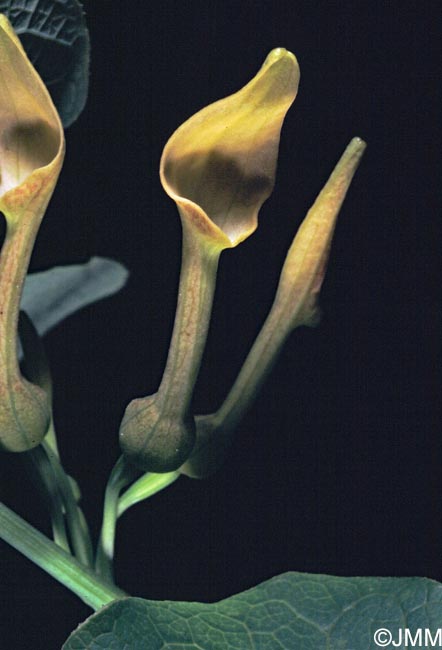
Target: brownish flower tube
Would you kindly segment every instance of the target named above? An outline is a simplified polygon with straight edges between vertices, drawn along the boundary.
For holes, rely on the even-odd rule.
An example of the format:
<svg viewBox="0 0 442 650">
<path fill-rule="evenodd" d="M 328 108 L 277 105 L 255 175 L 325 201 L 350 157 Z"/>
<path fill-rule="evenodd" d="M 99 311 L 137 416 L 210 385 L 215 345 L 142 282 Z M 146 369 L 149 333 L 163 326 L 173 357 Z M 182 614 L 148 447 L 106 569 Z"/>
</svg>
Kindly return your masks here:
<svg viewBox="0 0 442 650">
<path fill-rule="evenodd" d="M 47 431 L 50 420 L 50 405 L 46 393 L 38 386 L 24 379 L 20 372 L 17 356 L 17 330 L 20 300 L 31 253 L 39 226 L 57 181 L 64 157 L 64 135 L 60 119 L 44 84 L 33 67 L 6 17 L 0 14 L 0 210 L 6 218 L 6 234 L 0 253 L 0 449 L 18 452 L 28 450 L 40 443 Z"/>
</svg>

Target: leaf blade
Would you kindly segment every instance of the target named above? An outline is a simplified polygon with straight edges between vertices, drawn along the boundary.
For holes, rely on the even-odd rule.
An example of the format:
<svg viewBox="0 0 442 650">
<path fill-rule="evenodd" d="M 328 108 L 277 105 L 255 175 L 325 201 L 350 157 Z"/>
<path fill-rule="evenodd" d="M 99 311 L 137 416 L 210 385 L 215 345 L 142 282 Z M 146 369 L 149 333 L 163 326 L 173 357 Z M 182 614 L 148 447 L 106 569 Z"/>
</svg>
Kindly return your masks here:
<svg viewBox="0 0 442 650">
<path fill-rule="evenodd" d="M 398 630 L 408 627 L 412 632 L 420 628 L 428 628 L 435 634 L 442 620 L 442 584 L 423 578 L 348 578 L 287 572 L 243 593 L 214 604 L 159 602 L 130 598 L 114 602 L 93 615 L 69 637 L 61 650 L 95 650 L 102 649 L 123 650 L 129 646 L 133 650 L 172 650 L 252 650 L 326 650 L 334 649 L 371 650 L 374 644 L 373 635 L 376 629 L 383 627 L 391 631 L 394 639 L 398 638 Z"/>
<path fill-rule="evenodd" d="M 83 264 L 55 267 L 46 271 L 31 274 L 27 277 L 24 288 L 21 307 L 30 317 L 40 335 L 44 334 L 70 315 L 82 308 L 117 292 L 125 285 L 128 277 L 128 272 L 123 265 L 113 260 L 93 256 L 87 263 Z"/>
<path fill-rule="evenodd" d="M 0 12 L 8 16 L 30 59 L 42 78 L 50 93 L 66 129 L 78 118 L 86 103 L 88 92 L 90 47 L 89 36 L 84 17 L 82 6 L 78 0 L 23 0 L 19 3 L 8 0 L 0 0 Z"/>
</svg>

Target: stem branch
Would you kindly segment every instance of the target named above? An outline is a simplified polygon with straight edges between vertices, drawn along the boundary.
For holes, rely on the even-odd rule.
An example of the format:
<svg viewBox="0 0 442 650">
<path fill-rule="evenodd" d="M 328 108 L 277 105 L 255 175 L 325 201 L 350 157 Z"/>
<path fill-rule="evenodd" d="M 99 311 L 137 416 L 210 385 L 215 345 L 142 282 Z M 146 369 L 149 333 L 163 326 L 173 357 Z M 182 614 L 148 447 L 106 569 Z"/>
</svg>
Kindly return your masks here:
<svg viewBox="0 0 442 650">
<path fill-rule="evenodd" d="M 127 462 L 123 455 L 115 465 L 110 475 L 106 489 L 104 501 L 102 526 L 97 551 L 95 566 L 97 573 L 103 576 L 110 581 L 113 581 L 113 562 L 115 542 L 116 526 L 118 515 L 118 503 L 121 490 L 134 480 L 139 473 L 139 471 Z"/>
<path fill-rule="evenodd" d="M 123 591 L 101 579 L 90 570 L 74 559 L 45 536 L 3 504 L 0 503 L 0 537 L 19 551 L 74 593 L 85 603 L 96 611 L 105 605 L 113 601 L 128 596 Z"/>
<path fill-rule="evenodd" d="M 71 540 L 74 553 L 78 560 L 87 566 L 93 567 L 93 555 L 92 544 L 87 524 L 82 512 L 77 503 L 73 493 L 71 483 L 58 458 L 50 446 L 44 442 L 42 446 L 48 458 L 54 474 L 62 499 L 65 510 L 69 533 Z"/>
<path fill-rule="evenodd" d="M 142 476 L 129 487 L 119 499 L 118 504 L 118 518 L 128 509 L 135 504 L 147 499 L 169 486 L 182 475 L 178 472 L 171 472 L 162 474 L 147 473 Z"/>
</svg>

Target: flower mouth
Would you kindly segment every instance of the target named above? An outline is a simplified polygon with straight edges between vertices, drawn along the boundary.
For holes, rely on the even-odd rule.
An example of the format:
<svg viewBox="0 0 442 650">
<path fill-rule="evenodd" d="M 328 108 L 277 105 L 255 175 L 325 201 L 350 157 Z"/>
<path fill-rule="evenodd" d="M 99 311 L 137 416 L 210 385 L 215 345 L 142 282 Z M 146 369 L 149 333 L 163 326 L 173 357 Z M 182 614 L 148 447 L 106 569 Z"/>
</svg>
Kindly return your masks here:
<svg viewBox="0 0 442 650">
<path fill-rule="evenodd" d="M 60 133 L 45 121 L 36 119 L 9 124 L 4 128 L 0 128 L 0 193 L 1 195 L 20 184 L 37 169 L 48 165 L 56 156 L 60 147 Z M 6 122 L 6 120 L 1 120 L 0 125 Z"/>
<path fill-rule="evenodd" d="M 5 16 L 0 16 L 0 42 L 2 53 L 2 59 L 0 63 L 0 196 L 21 185 L 37 170 L 48 166 L 62 156 L 64 148 L 63 129 L 58 115 L 46 88 L 30 62 L 17 36 Z"/>
<path fill-rule="evenodd" d="M 203 157 L 197 151 L 189 155 L 174 159 L 173 163 L 166 162 L 163 173 L 168 180 L 168 191 L 178 203 L 189 201 L 204 212 L 206 216 L 223 232 L 233 246 L 256 228 L 258 211 L 263 202 L 270 195 L 273 188 L 273 178 L 262 169 L 246 169 L 230 156 L 222 154 L 220 150 L 215 150 Z"/>
</svg>

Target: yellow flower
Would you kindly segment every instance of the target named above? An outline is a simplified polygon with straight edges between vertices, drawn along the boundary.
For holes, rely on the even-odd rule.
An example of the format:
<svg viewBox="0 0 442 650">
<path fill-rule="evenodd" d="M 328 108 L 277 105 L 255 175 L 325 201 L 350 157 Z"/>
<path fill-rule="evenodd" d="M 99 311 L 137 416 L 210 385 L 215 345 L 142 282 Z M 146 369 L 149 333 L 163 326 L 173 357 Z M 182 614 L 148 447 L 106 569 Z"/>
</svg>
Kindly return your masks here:
<svg viewBox="0 0 442 650">
<path fill-rule="evenodd" d="M 182 220 L 219 249 L 234 247 L 256 230 L 258 211 L 273 189 L 281 127 L 286 113 L 296 96 L 299 80 L 299 67 L 293 54 L 282 48 L 277 48 L 270 53 L 256 76 L 238 92 L 199 111 L 179 127 L 165 146 L 160 165 L 160 175 L 164 189 L 177 203 Z"/>
<path fill-rule="evenodd" d="M 27 381 L 21 376 L 16 355 L 18 314 L 23 285 L 37 231 L 57 181 L 64 157 L 64 136 L 60 119 L 44 84 L 30 62 L 20 42 L 6 17 L 0 14 L 0 209 L 6 219 L 6 235 L 0 253 L 0 447 L 9 451 L 24 451 L 39 444 L 47 431 L 50 415 L 47 397 L 41 388 Z"/>
<path fill-rule="evenodd" d="M 190 454 L 195 440 L 195 424 L 189 409 L 207 335 L 219 257 L 222 250 L 236 246 L 256 229 L 258 210 L 271 192 L 274 184 L 280 132 L 284 117 L 296 95 L 299 79 L 299 69 L 295 56 L 281 47 L 272 51 L 255 77 L 240 91 L 203 109 L 186 121 L 171 137 L 165 147 L 160 164 L 160 175 L 164 189 L 177 204 L 181 218 L 183 233 L 182 263 L 179 296 L 174 328 L 166 366 L 160 387 L 154 395 L 134 400 L 127 407 L 120 429 L 120 443 L 126 457 L 145 471 L 168 472 L 178 468 Z"/>
</svg>

